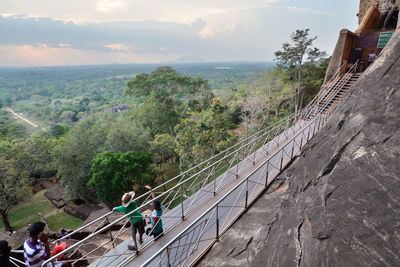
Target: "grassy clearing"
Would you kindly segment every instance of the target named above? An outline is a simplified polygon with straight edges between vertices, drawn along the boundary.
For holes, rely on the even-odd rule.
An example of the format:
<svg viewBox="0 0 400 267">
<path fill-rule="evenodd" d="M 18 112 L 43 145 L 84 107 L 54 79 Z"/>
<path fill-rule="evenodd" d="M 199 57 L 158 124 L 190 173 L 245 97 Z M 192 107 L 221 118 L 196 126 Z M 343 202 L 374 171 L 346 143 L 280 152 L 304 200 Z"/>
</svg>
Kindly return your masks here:
<svg viewBox="0 0 400 267">
<path fill-rule="evenodd" d="M 54 231 L 58 231 L 63 228 L 69 230 L 74 229 L 81 225 L 83 221 L 79 219 L 65 213 L 66 212 L 61 212 L 57 214 L 47 217 L 48 223 L 50 228 Z"/>
<path fill-rule="evenodd" d="M 53 206 L 47 199 L 44 195 L 45 189 L 33 195 L 29 202 L 19 204 L 12 208 L 9 214 L 9 220 L 14 230 L 17 230 L 24 227 L 28 225 L 29 222 L 34 222 L 40 220 L 38 214 L 40 213 L 46 216 L 46 217 L 51 214 L 56 213 L 55 215 L 52 215 L 47 218 L 49 222 L 50 229 L 55 231 L 62 228 L 69 229 L 73 229 L 83 221 L 68 215 L 63 212 L 57 213 L 58 209 Z M 4 228 L 3 220 L 0 220 L 0 229 Z"/>
</svg>

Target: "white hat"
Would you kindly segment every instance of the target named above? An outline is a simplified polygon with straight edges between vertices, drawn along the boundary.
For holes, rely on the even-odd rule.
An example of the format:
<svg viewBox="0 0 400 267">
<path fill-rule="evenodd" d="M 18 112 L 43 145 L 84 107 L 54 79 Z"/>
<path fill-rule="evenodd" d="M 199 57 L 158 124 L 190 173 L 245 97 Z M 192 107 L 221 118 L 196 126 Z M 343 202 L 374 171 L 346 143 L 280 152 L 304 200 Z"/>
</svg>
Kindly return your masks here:
<svg viewBox="0 0 400 267">
<path fill-rule="evenodd" d="M 132 192 L 125 193 L 122 197 L 122 206 L 124 207 L 128 207 L 134 199 L 135 193 L 134 191 L 130 191 Z M 125 199 L 129 194 L 130 196 L 130 200 L 126 202 L 124 201 Z"/>
</svg>

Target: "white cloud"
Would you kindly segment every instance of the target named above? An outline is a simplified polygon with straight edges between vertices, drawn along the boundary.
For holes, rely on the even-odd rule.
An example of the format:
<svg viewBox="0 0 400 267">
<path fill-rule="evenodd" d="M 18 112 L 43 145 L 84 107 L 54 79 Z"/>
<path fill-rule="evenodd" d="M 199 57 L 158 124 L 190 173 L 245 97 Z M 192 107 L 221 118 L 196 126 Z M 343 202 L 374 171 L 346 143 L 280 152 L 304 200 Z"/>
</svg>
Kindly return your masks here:
<svg viewBox="0 0 400 267">
<path fill-rule="evenodd" d="M 135 48 L 126 44 L 118 43 L 114 43 L 116 44 L 109 44 L 105 45 L 105 47 L 111 49 L 113 51 L 123 51 L 127 52 L 135 50 L 133 49 Z"/>
<path fill-rule="evenodd" d="M 286 8 L 290 10 L 292 10 L 299 13 L 308 14 L 325 15 L 329 16 L 330 17 L 335 17 L 335 14 L 333 13 L 322 11 L 316 10 L 309 8 L 305 8 L 294 6 L 287 6 Z"/>
<path fill-rule="evenodd" d="M 339 30 L 349 25 L 344 16 L 350 16 L 355 14 L 356 4 L 351 9 L 338 12 L 339 8 L 350 1 L 346 0 L 329 1 L 307 0 L 300 1 L 305 6 L 299 7 L 299 0 L 139 0 L 73 0 L 65 1 L 43 0 L 1 0 L 0 9 L 6 16 L 0 16 L 0 44 L 2 50 L 0 54 L 0 65 L 21 64 L 25 56 L 27 64 L 51 65 L 58 64 L 88 64 L 161 62 L 170 61 L 183 56 L 195 57 L 211 61 L 264 61 L 273 59 L 273 52 L 281 48 L 281 44 L 289 40 L 291 33 L 298 29 L 311 28 L 311 34 L 319 37 L 316 43 L 320 49 L 332 52 Z M 7 54 L 6 49 L 14 52 Z M 15 62 L 10 56 L 15 56 Z"/>
<path fill-rule="evenodd" d="M 111 12 L 120 9 L 126 5 L 121 1 L 115 0 L 100 0 L 97 5 L 96 10 L 100 12 Z"/>
</svg>

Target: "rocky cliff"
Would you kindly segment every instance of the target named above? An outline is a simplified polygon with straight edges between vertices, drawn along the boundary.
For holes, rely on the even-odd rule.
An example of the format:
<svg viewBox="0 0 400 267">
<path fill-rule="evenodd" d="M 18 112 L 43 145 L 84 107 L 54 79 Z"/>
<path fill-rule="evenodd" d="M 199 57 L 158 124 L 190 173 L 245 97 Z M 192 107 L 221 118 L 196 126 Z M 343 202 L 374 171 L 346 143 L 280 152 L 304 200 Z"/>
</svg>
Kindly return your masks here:
<svg viewBox="0 0 400 267">
<path fill-rule="evenodd" d="M 369 68 L 355 85 L 350 93 L 337 109 L 324 129 L 311 140 L 301 155 L 294 160 L 291 166 L 284 171 L 261 198 L 233 225 L 203 259 L 198 265 L 203 266 L 400 266 L 400 93 L 400 33 L 397 33 L 374 64 Z"/>
</svg>

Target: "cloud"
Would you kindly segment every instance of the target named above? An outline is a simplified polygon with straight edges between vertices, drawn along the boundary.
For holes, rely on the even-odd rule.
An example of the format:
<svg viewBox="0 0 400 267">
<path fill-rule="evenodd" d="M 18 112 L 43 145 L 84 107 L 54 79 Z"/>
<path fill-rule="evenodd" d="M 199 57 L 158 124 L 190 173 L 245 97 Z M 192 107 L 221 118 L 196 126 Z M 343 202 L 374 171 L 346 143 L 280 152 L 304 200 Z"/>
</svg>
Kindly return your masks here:
<svg viewBox="0 0 400 267">
<path fill-rule="evenodd" d="M 330 17 L 335 17 L 335 14 L 330 12 L 321 11 L 312 9 L 310 8 L 306 8 L 294 6 L 287 6 L 286 8 L 290 10 L 292 10 L 299 13 L 308 14 L 326 15 Z"/>
<path fill-rule="evenodd" d="M 112 51 L 120 51 L 129 52 L 134 51 L 134 47 L 133 47 L 126 44 L 119 43 L 115 44 L 109 44 L 105 45 L 105 47 L 110 49 Z"/>
<path fill-rule="evenodd" d="M 0 16 L 0 44 L 2 51 L 0 58 L 0 65 L 9 65 L 23 61 L 22 54 L 26 57 L 27 64 L 45 64 L 44 59 L 50 64 L 64 64 L 129 63 L 149 63 L 171 61 L 180 58 L 197 58 L 207 61 L 272 61 L 274 52 L 281 48 L 281 44 L 289 40 L 291 33 L 298 29 L 311 28 L 311 35 L 319 36 L 316 44 L 322 49 L 330 52 L 334 48 L 338 31 L 349 24 L 341 17 L 343 13 L 337 13 L 336 18 L 333 8 L 340 4 L 334 3 L 326 4 L 316 0 L 304 0 L 310 6 L 298 7 L 292 4 L 296 0 L 285 0 L 286 7 L 281 0 L 168 0 L 154 0 L 150 1 L 138 0 L 69 0 L 67 5 L 65 1 L 43 0 L 2 0 L 2 11 L 8 16 Z M 37 54 L 42 55 L 43 60 L 38 59 Z M 12 51 L 7 56 L 6 49 Z"/>
<path fill-rule="evenodd" d="M 125 5 L 122 1 L 114 0 L 100 0 L 97 5 L 96 10 L 100 12 L 111 12 L 115 11 L 124 7 Z"/>
</svg>

